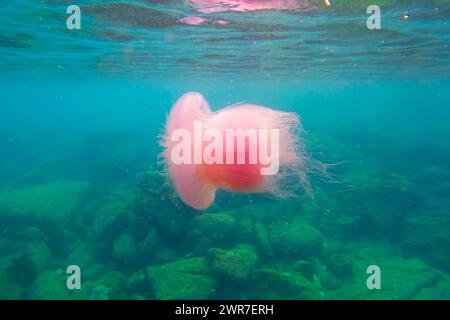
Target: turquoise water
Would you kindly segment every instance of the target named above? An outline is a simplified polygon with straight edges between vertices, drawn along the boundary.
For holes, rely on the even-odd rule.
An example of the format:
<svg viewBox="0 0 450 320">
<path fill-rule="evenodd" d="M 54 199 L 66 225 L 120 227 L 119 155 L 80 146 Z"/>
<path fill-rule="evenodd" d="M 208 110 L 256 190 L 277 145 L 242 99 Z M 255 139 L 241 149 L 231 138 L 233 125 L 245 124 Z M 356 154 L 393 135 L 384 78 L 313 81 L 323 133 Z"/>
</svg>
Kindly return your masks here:
<svg viewBox="0 0 450 320">
<path fill-rule="evenodd" d="M 356 5 L 350 1 L 334 1 L 330 9 L 318 8 L 308 12 L 265 11 L 201 14 L 181 1 L 78 1 L 82 15 L 81 30 L 66 30 L 67 1 L 14 1 L 1 5 L 0 16 L 0 298 L 5 299 L 387 299 L 450 299 L 450 160 L 449 1 L 372 1 Z M 307 170 L 313 193 L 305 194 L 299 184 L 296 196 L 288 199 L 262 194 L 242 194 L 219 192 L 212 207 L 201 213 L 183 204 L 175 193 L 158 155 L 163 151 L 158 142 L 171 106 L 183 93 L 196 90 L 204 95 L 214 110 L 243 101 L 299 114 L 305 131 L 302 135 L 309 156 L 327 165 L 326 174 Z M 377 3 L 382 7 L 382 30 L 367 30 L 366 6 Z M 190 15 L 229 21 L 227 25 L 186 26 L 177 20 Z M 366 284 L 369 265 L 379 265 L 381 272 L 381 289 L 369 290 Z M 69 290 L 66 285 L 68 265 L 80 266 L 81 289 Z M 410 19 L 401 19 L 406 11 Z"/>
</svg>

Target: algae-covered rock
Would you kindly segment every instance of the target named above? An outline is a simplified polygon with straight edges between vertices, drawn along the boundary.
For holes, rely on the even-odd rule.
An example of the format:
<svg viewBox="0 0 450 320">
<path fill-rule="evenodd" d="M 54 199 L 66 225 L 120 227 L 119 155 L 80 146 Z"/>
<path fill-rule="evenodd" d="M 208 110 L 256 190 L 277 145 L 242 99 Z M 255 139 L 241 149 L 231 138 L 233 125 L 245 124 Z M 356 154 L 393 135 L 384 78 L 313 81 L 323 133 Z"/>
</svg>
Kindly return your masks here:
<svg viewBox="0 0 450 320">
<path fill-rule="evenodd" d="M 450 300 L 450 275 L 441 273 L 438 281 L 432 286 L 426 287 L 419 291 L 419 293 L 414 296 L 414 299 L 419 300 Z"/>
<path fill-rule="evenodd" d="M 123 232 L 125 227 L 129 224 L 134 205 L 135 197 L 135 193 L 131 190 L 123 188 L 120 188 L 100 198 L 92 204 L 90 210 L 95 218 L 93 225 L 93 235 L 96 239 L 113 238 L 117 236 Z"/>
<path fill-rule="evenodd" d="M 117 263 L 122 266 L 129 266 L 135 262 L 137 258 L 139 258 L 138 254 L 137 243 L 134 237 L 131 234 L 127 233 L 114 240 L 113 249 L 113 257 L 116 262 Z"/>
<path fill-rule="evenodd" d="M 345 280 L 342 284 L 341 288 L 328 295 L 333 299 L 412 299 L 423 289 L 429 287 L 433 287 L 439 278 L 439 274 L 418 259 L 406 259 L 394 256 L 372 256 L 374 257 L 367 256 L 355 263 L 353 277 Z M 379 266 L 381 271 L 381 290 L 369 290 L 367 287 L 367 280 L 370 274 L 366 273 L 368 266 L 373 264 Z"/>
<path fill-rule="evenodd" d="M 10 282 L 10 280 L 6 271 L 6 270 L 0 268 L 0 300 L 17 300 L 22 298 L 23 296 L 24 289 L 18 284 Z"/>
<path fill-rule="evenodd" d="M 178 242 L 182 239 L 186 232 L 186 225 L 194 213 L 193 209 L 183 204 L 177 195 L 173 187 L 168 180 L 166 175 L 158 171 L 149 170 L 138 174 L 138 186 L 141 192 L 140 196 L 136 198 L 135 209 L 137 215 L 151 222 L 166 238 Z"/>
<path fill-rule="evenodd" d="M 153 261 L 154 261 L 159 251 L 160 240 L 157 232 L 155 228 L 150 228 L 147 233 L 147 235 L 141 244 L 141 249 L 142 261 L 147 264 L 149 264 Z"/>
<path fill-rule="evenodd" d="M 195 236 L 203 236 L 214 239 L 222 239 L 229 234 L 235 230 L 236 225 L 236 221 L 234 217 L 234 212 L 224 212 L 222 213 L 207 213 L 198 215 L 193 218 L 189 225 L 189 231 L 190 235 Z"/>
<path fill-rule="evenodd" d="M 403 230 L 402 239 L 403 246 L 406 252 L 418 256 L 431 265 L 445 271 L 450 271 L 450 256 L 449 252 L 450 244 L 450 218 L 446 215 L 436 215 L 434 216 L 418 216 L 410 217 L 406 222 Z"/>
<path fill-rule="evenodd" d="M 29 292 L 29 298 L 35 300 L 46 300 L 50 299 L 55 300 L 67 300 L 71 299 L 70 290 L 67 288 L 66 281 L 67 280 L 65 276 L 55 271 L 45 271 L 39 275 L 32 285 Z"/>
<path fill-rule="evenodd" d="M 332 291 L 340 289 L 343 286 L 344 282 L 342 279 L 338 278 L 333 274 L 332 273 L 327 271 L 320 272 L 317 278 L 322 288 L 329 291 Z"/>
<path fill-rule="evenodd" d="M 214 293 L 216 286 L 214 279 L 210 275 L 210 271 L 205 258 L 197 257 L 196 258 L 182 259 L 176 262 L 152 266 L 147 269 L 147 274 L 153 285 L 156 298 L 165 300 L 176 299 L 207 299 Z"/>
<path fill-rule="evenodd" d="M 265 257 L 271 257 L 273 254 L 273 250 L 270 241 L 268 233 L 266 228 L 263 224 L 258 222 L 259 223 L 255 223 L 254 228 L 256 241 L 256 247 L 261 254 Z"/>
<path fill-rule="evenodd" d="M 90 184 L 85 181 L 63 181 L 61 182 L 55 182 L 39 185 L 31 186 L 18 190 L 5 193 L 0 195 L 0 218 L 5 217 L 10 217 L 13 219 L 21 219 L 29 217 L 40 219 L 46 219 L 55 220 L 61 222 L 65 222 L 69 217 L 69 215 L 78 204 L 82 196 Z"/>
<path fill-rule="evenodd" d="M 125 275 L 121 272 L 117 271 L 112 271 L 108 273 L 101 279 L 100 284 L 108 289 L 108 298 L 113 300 L 122 299 L 126 297 L 126 279 Z"/>
<path fill-rule="evenodd" d="M 110 289 L 108 287 L 101 285 L 100 286 L 94 287 L 91 292 L 90 296 L 90 300 L 109 300 Z"/>
<path fill-rule="evenodd" d="M 318 288 L 310 281 L 298 273 L 288 271 L 264 268 L 256 271 L 252 276 L 253 290 L 255 291 L 253 294 L 255 299 L 299 299 L 303 300 L 310 299 L 321 299 L 321 294 Z"/>
<path fill-rule="evenodd" d="M 3 282 L 0 281 L 0 300 L 18 300 L 23 298 L 24 289 L 19 285 L 15 283 Z"/>
<path fill-rule="evenodd" d="M 295 262 L 293 266 L 292 267 L 292 271 L 297 272 L 298 272 L 307 279 L 312 281 L 314 277 L 315 271 L 316 273 L 315 268 L 313 264 L 309 261 L 300 260 L 296 262 Z"/>
<path fill-rule="evenodd" d="M 97 264 L 93 264 L 86 267 L 80 267 L 82 271 L 82 276 L 83 281 L 89 280 L 92 281 L 96 281 L 100 279 L 111 270 L 109 266 L 108 265 L 96 263 Z"/>
<path fill-rule="evenodd" d="M 268 232 L 272 248 L 275 254 L 283 258 L 292 259 L 307 258 L 313 256 L 320 256 L 323 245 L 323 238 L 321 234 L 318 230 L 311 226 L 298 223 L 290 224 L 283 224 L 279 224 L 268 226 Z"/>
<path fill-rule="evenodd" d="M 224 278 L 224 279 L 238 282 L 246 280 L 252 271 L 257 262 L 257 258 L 255 250 L 252 246 L 243 244 L 227 250 L 217 249 L 210 249 L 208 255 L 209 265 L 211 266 L 211 270 L 219 276 Z"/>
<path fill-rule="evenodd" d="M 193 251 L 198 254 L 205 254 L 208 249 L 212 247 L 221 247 L 225 242 L 228 246 L 235 243 L 236 238 L 232 236 L 236 230 L 237 226 L 236 220 L 234 216 L 235 212 L 208 213 L 200 214 L 194 217 L 190 222 L 188 226 L 188 239 L 195 244 Z"/>
<path fill-rule="evenodd" d="M 333 253 L 327 260 L 326 264 L 327 270 L 331 271 L 333 274 L 340 278 L 346 278 L 351 276 L 353 269 L 354 260 L 353 259 L 351 255 L 344 254 L 340 253 Z"/>
<path fill-rule="evenodd" d="M 82 269 L 88 268 L 96 263 L 96 258 L 94 253 L 92 249 L 88 243 L 81 242 L 73 247 L 66 261 L 66 265 L 78 265 Z"/>
<path fill-rule="evenodd" d="M 5 255 L 0 263 L 0 267 L 7 272 L 8 276 L 12 281 L 24 286 L 28 286 L 35 278 L 49 266 L 52 260 L 52 254 L 44 242 L 33 241 L 22 246 L 17 246 L 12 254 L 7 256 Z"/>
<path fill-rule="evenodd" d="M 149 280 L 145 271 L 143 270 L 138 270 L 128 277 L 127 282 L 127 288 L 128 292 L 133 293 L 147 293 L 151 291 L 150 281 Z"/>
</svg>

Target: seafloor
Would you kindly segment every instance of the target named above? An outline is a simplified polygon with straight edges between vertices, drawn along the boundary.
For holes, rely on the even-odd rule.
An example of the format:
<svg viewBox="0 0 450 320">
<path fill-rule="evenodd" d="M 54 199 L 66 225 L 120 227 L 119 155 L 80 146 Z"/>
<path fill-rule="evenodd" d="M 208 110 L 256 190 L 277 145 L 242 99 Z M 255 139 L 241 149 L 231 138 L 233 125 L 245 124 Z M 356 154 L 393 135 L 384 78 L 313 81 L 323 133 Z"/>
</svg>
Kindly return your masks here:
<svg viewBox="0 0 450 320">
<path fill-rule="evenodd" d="M 0 240 L 0 299 L 204 299 L 208 298 L 267 299 L 450 299 L 450 257 L 448 250 L 450 243 L 450 219 L 445 209 L 450 205 L 444 201 L 437 201 L 448 188 L 449 169 L 442 166 L 430 165 L 413 177 L 387 171 L 380 163 L 368 159 L 360 164 L 339 164 L 329 169 L 332 175 L 313 179 L 314 193 L 289 199 L 219 193 L 217 204 L 201 214 L 180 202 L 160 167 L 136 166 L 138 155 L 143 151 L 130 140 L 120 139 L 112 134 L 90 139 L 86 145 L 91 175 L 85 180 L 68 180 L 55 177 L 56 166 L 41 168 L 11 178 L 9 186 L 3 184 L 0 199 L 0 218 L 2 229 Z M 319 145 L 311 134 L 309 144 L 318 144 L 323 152 L 339 160 L 349 148 L 337 139 L 321 136 Z M 73 264 L 80 265 L 82 274 L 82 289 L 70 291 L 66 287 L 66 267 Z M 366 267 L 374 264 L 380 266 L 382 273 L 382 290 L 368 290 Z M 426 181 L 428 188 L 425 196 L 417 186 Z M 141 168 L 131 172 L 122 172 L 122 168 Z M 92 156 L 92 142 L 97 153 Z"/>
</svg>

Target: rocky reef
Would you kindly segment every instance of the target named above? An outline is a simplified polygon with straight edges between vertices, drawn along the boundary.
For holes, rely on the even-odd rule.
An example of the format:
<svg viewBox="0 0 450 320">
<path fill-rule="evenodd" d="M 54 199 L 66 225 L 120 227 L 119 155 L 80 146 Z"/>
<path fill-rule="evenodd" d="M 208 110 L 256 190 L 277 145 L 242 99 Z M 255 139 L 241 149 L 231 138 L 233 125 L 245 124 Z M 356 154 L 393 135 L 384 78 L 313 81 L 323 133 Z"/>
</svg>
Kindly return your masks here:
<svg viewBox="0 0 450 320">
<path fill-rule="evenodd" d="M 450 257 L 447 252 L 450 242 L 447 203 L 439 202 L 432 210 L 419 200 L 421 196 L 413 182 L 400 175 L 381 175 L 376 171 L 351 171 L 342 178 L 338 188 L 364 184 L 351 195 L 347 192 L 330 197 L 329 184 L 319 184 L 312 199 L 306 195 L 290 200 L 268 199 L 263 196 L 222 195 L 212 207 L 203 213 L 186 206 L 179 200 L 165 174 L 159 170 L 150 168 L 139 172 L 133 182 L 112 183 L 109 179 L 100 181 L 88 176 L 86 180 L 53 181 L 17 188 L 4 188 L 0 196 L 0 221 L 4 231 L 0 239 L 0 298 L 7 299 L 324 299 L 450 299 Z M 383 272 L 382 290 L 367 290 L 367 266 L 377 264 Z M 68 290 L 66 268 L 70 265 L 80 266 L 83 283 L 80 290 Z M 439 193 L 443 186 L 436 186 L 436 198 Z M 358 211 L 348 211 L 344 209 L 353 208 Z"/>
</svg>

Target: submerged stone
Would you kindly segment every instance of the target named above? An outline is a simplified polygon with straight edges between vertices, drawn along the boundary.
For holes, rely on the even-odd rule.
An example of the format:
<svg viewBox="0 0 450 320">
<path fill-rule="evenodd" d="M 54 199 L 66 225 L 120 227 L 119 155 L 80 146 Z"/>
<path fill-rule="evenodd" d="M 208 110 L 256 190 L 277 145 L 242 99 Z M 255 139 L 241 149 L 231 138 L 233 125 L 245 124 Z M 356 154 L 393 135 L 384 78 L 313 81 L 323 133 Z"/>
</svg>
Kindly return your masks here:
<svg viewBox="0 0 450 320">
<path fill-rule="evenodd" d="M 0 219 L 4 218 L 17 219 L 39 219 L 54 220 L 60 222 L 67 222 L 72 211 L 78 204 L 89 185 L 88 181 L 62 181 L 26 187 L 22 189 L 5 193 L 0 195 Z"/>
<path fill-rule="evenodd" d="M 45 271 L 39 275 L 32 285 L 29 291 L 29 298 L 35 300 L 46 300 L 50 299 L 55 300 L 67 300 L 71 299 L 70 292 L 67 288 L 66 283 L 66 277 L 54 271 Z"/>
<path fill-rule="evenodd" d="M 243 244 L 227 250 L 217 249 L 210 249 L 208 255 L 208 259 L 211 270 L 219 276 L 224 278 L 225 280 L 239 282 L 247 280 L 247 279 L 255 266 L 257 262 L 256 252 L 252 246 Z"/>
<path fill-rule="evenodd" d="M 156 299 L 209 299 L 216 289 L 216 284 L 214 280 L 210 275 L 210 271 L 205 258 L 197 257 L 199 258 L 182 259 L 176 262 L 152 266 L 147 269 L 147 274 L 153 285 L 155 291 Z"/>
<path fill-rule="evenodd" d="M 128 277 L 127 282 L 127 288 L 128 292 L 133 293 L 147 293 L 151 291 L 150 281 L 149 280 L 145 271 L 143 270 L 138 270 Z"/>
<path fill-rule="evenodd" d="M 298 223 L 293 224 L 278 224 L 267 227 L 271 245 L 275 254 L 286 259 L 290 259 L 307 258 L 313 256 L 320 256 L 323 248 L 323 238 L 321 234 L 318 230 L 311 226 Z"/>
<path fill-rule="evenodd" d="M 193 251 L 198 254 L 206 254 L 207 250 L 212 247 L 222 247 L 226 242 L 227 246 L 236 242 L 234 235 L 237 230 L 237 224 L 234 216 L 235 212 L 231 210 L 230 212 L 210 213 L 200 214 L 194 217 L 190 222 L 188 226 L 188 240 L 194 244 Z"/>
<path fill-rule="evenodd" d="M 354 264 L 353 258 L 349 255 L 338 253 L 333 253 L 327 260 L 326 266 L 329 271 L 330 271 L 338 277 L 341 278 L 346 278 L 350 276 L 351 276 L 353 269 L 353 262 Z"/>
<path fill-rule="evenodd" d="M 252 276 L 253 290 L 255 290 L 255 297 L 259 299 L 298 299 L 302 300 L 309 299 L 320 299 L 321 295 L 319 289 L 310 281 L 298 273 L 287 271 L 268 268 L 264 268 L 256 271 Z"/>
<path fill-rule="evenodd" d="M 134 237 L 131 234 L 127 233 L 114 240 L 113 247 L 113 257 L 116 263 L 121 266 L 129 266 L 133 264 L 139 256 L 138 257 L 138 252 L 137 243 Z"/>
</svg>

